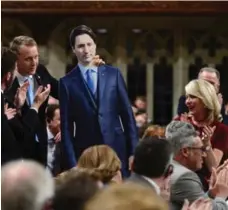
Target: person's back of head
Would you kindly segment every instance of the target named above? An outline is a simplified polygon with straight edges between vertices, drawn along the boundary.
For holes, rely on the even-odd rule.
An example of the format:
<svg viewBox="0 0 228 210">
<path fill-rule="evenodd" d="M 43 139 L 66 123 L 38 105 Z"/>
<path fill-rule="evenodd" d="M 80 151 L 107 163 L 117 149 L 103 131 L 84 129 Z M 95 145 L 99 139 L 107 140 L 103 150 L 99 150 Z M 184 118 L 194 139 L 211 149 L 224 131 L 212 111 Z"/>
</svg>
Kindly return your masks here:
<svg viewBox="0 0 228 210">
<path fill-rule="evenodd" d="M 8 163 L 2 167 L 2 173 L 1 180 L 2 190 L 1 199 L 2 205 L 2 209 L 7 210 L 43 210 L 49 207 L 51 200 L 54 194 L 54 183 L 51 174 L 43 167 L 39 164 L 35 162 L 31 161 L 24 161 L 18 160 L 20 161 L 14 161 Z"/>
<path fill-rule="evenodd" d="M 108 183 L 113 179 L 118 177 L 121 181 L 120 173 L 121 167 L 121 162 L 115 151 L 110 147 L 106 145 L 96 145 L 88 148 L 83 152 L 78 161 L 78 163 L 77 167 L 82 168 L 87 168 L 92 169 L 101 175 L 102 182 L 106 184 L 107 183 Z"/>
<path fill-rule="evenodd" d="M 135 150 L 134 159 L 132 168 L 133 172 L 137 173 L 137 174 L 151 178 L 159 178 L 163 176 L 172 159 L 172 148 L 170 144 L 166 139 L 157 137 L 158 136 L 148 136 L 140 141 Z"/>
<path fill-rule="evenodd" d="M 84 206 L 84 205 L 88 200 L 94 196 L 99 189 L 99 177 L 94 174 L 91 174 L 90 170 L 84 169 L 76 168 L 74 169 L 69 171 L 67 175 L 65 175 L 65 178 L 58 184 L 53 202 L 53 208 L 56 210 L 61 210 L 65 209 L 70 210 L 83 210 Z"/>
<path fill-rule="evenodd" d="M 162 198 L 155 194 L 155 193 L 152 189 L 139 185 L 132 183 L 125 183 L 123 184 L 117 185 L 113 185 L 107 188 L 106 188 L 95 195 L 87 204 L 85 210 L 168 210 L 168 205 L 164 201 Z"/>
<path fill-rule="evenodd" d="M 17 59 L 16 55 L 13 51 L 6 47 L 2 47 L 1 50 L 1 79 L 3 79 L 6 75 L 7 73 L 12 72 L 15 70 L 16 61 Z"/>
</svg>

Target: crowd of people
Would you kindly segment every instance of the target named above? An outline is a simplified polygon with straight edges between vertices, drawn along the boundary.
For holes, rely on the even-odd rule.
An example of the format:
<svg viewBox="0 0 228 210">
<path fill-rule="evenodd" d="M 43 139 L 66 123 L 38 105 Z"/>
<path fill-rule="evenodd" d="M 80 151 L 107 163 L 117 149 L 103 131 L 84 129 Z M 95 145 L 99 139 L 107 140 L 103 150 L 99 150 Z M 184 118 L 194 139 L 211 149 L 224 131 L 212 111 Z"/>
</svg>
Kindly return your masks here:
<svg viewBox="0 0 228 210">
<path fill-rule="evenodd" d="M 220 82 L 220 74 L 216 69 L 209 67 L 202 68 L 199 72 L 198 78 L 189 82 L 185 87 L 185 95 L 180 97 L 177 114 L 166 127 L 154 125 L 148 117 L 146 112 L 147 108 L 146 97 L 138 96 L 133 104 L 129 101 L 126 85 L 118 68 L 107 65 L 96 53 L 96 36 L 89 26 L 81 25 L 74 28 L 69 35 L 69 41 L 73 52 L 77 58 L 78 65 L 58 81 L 48 71 L 43 65 L 39 64 L 38 45 L 32 37 L 24 36 L 17 36 L 10 42 L 9 47 L 2 47 L 1 58 L 1 90 L 2 132 L 1 136 L 2 150 L 1 160 L 2 168 L 1 183 L 2 187 L 1 200 L 3 210 L 61 210 L 65 209 L 88 210 L 144 210 L 228 210 L 228 128 L 227 124 L 228 110 L 228 105 L 219 90 Z"/>
</svg>

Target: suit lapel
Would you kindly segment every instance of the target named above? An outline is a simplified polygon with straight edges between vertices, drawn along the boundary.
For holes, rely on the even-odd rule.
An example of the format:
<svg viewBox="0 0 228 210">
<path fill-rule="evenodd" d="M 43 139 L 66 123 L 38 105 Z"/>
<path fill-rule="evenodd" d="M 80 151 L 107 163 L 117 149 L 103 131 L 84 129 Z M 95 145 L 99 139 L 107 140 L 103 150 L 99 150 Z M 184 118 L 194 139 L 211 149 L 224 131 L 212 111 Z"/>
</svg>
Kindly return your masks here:
<svg viewBox="0 0 228 210">
<path fill-rule="evenodd" d="M 96 103 L 93 98 L 90 92 L 89 91 L 88 87 L 86 85 L 86 81 L 84 81 L 83 77 L 80 70 L 78 66 L 76 68 L 72 70 L 73 75 L 74 79 L 73 78 L 74 82 L 74 85 L 77 85 L 80 90 L 84 93 L 85 93 L 86 97 L 87 97 L 89 102 L 94 109 L 97 110 L 97 106 Z"/>
<path fill-rule="evenodd" d="M 102 100 L 103 96 L 106 84 L 107 77 L 107 73 L 106 69 L 104 65 L 100 66 L 98 68 L 98 81 L 99 85 L 98 86 L 99 92 L 98 96 L 99 94 L 99 104 L 102 104 L 101 98 Z"/>
</svg>

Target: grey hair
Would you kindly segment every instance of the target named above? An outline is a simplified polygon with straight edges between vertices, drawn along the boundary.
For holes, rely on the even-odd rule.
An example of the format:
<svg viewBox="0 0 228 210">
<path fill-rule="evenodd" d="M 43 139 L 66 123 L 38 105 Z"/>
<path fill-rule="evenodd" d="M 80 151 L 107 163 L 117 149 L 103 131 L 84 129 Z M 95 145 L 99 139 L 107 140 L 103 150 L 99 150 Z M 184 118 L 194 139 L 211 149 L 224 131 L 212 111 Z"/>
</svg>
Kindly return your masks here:
<svg viewBox="0 0 228 210">
<path fill-rule="evenodd" d="M 199 75 L 204 72 L 215 73 L 219 81 L 220 79 L 220 73 L 217 69 L 210 67 L 204 67 L 200 69 L 199 74 Z"/>
<path fill-rule="evenodd" d="M 50 200 L 54 195 L 54 181 L 49 171 L 39 164 L 33 161 L 25 161 L 20 160 L 16 161 L 9 162 L 9 163 L 2 167 L 1 179 L 2 191 L 1 204 L 2 202 L 2 209 L 7 210 L 42 210 L 46 204 L 47 205 Z"/>
<path fill-rule="evenodd" d="M 197 136 L 197 133 L 195 129 L 192 124 L 186 122 L 180 121 L 172 121 L 166 128 L 166 130 L 165 135 L 168 141 L 170 141 L 170 142 L 173 147 L 174 153 L 176 154 L 183 148 L 192 146 L 195 142 L 193 138 Z"/>
</svg>

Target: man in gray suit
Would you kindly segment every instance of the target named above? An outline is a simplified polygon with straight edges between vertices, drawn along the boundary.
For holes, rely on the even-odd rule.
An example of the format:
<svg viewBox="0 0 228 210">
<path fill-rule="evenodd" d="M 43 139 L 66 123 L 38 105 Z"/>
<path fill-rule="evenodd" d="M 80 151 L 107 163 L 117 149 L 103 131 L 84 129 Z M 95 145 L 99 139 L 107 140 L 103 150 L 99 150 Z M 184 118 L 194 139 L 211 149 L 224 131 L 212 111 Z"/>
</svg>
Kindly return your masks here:
<svg viewBox="0 0 228 210">
<path fill-rule="evenodd" d="M 222 189 L 216 180 L 214 185 L 210 187 L 209 191 L 206 194 L 203 190 L 203 186 L 198 176 L 194 171 L 199 170 L 202 166 L 203 162 L 203 158 L 206 157 L 207 150 L 204 146 L 200 138 L 197 134 L 193 126 L 186 122 L 177 121 L 173 121 L 166 127 L 166 136 L 173 146 L 174 152 L 174 158 L 173 162 L 174 168 L 174 172 L 171 176 L 171 195 L 170 200 L 172 204 L 173 210 L 180 210 L 183 205 L 184 199 L 188 199 L 190 203 L 202 197 L 208 197 L 212 199 L 213 210 L 228 210 L 228 205 L 224 202 L 228 194 L 228 186 Z M 221 183 L 227 185 L 228 183 Z"/>
<path fill-rule="evenodd" d="M 141 140 L 137 146 L 134 154 L 134 158 L 132 166 L 132 173 L 130 177 L 127 181 L 135 182 L 145 186 L 150 187 L 158 194 L 160 194 L 162 190 L 166 190 L 170 188 L 169 182 L 173 167 L 170 163 L 171 163 L 173 155 L 172 148 L 169 142 L 165 139 L 160 138 L 156 137 L 147 137 Z"/>
</svg>

